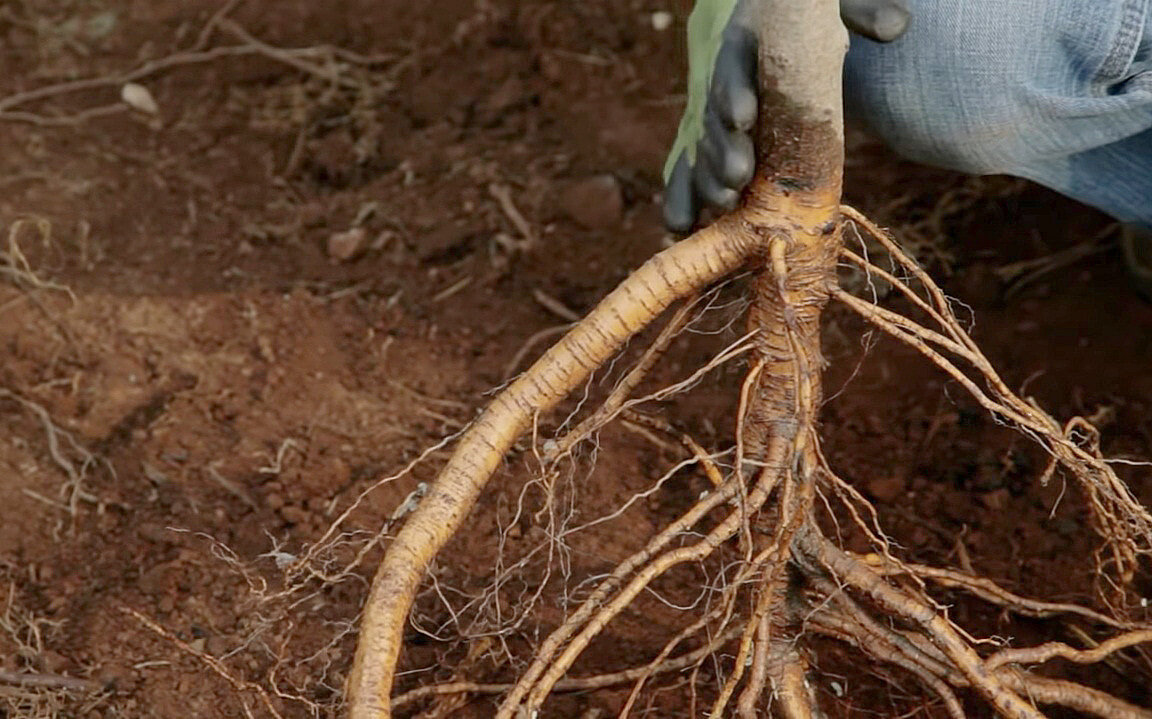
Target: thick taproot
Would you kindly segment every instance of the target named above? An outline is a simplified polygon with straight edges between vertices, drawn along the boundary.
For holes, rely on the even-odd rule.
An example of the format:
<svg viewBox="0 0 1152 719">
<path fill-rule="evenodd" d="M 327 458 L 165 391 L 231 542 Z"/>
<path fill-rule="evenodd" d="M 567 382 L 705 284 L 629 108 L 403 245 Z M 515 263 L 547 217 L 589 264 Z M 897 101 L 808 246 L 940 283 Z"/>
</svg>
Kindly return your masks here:
<svg viewBox="0 0 1152 719">
<path fill-rule="evenodd" d="M 701 231 L 653 257 L 610 293 L 590 314 L 497 397 L 467 431 L 444 469 L 388 548 L 376 574 L 362 620 L 358 647 L 348 686 L 351 719 L 381 719 L 390 716 L 390 695 L 408 613 L 419 585 L 431 561 L 462 524 L 480 492 L 515 441 L 530 427 L 534 416 L 550 409 L 586 380 L 590 373 L 613 355 L 633 335 L 647 325 L 677 299 L 702 288 L 738 268 L 753 251 L 756 237 L 738 214 Z"/>
</svg>

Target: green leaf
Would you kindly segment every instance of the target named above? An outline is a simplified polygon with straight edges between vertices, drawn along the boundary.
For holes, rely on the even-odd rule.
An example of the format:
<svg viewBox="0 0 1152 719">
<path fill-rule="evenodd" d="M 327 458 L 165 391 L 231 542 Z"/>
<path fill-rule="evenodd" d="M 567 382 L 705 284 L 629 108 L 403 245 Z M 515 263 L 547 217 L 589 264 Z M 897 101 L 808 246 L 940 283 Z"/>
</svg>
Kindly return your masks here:
<svg viewBox="0 0 1152 719">
<path fill-rule="evenodd" d="M 664 178 L 667 183 L 677 159 L 686 151 L 690 166 L 695 164 L 697 144 L 704 134 L 704 111 L 725 29 L 734 12 L 739 0 L 698 0 L 689 18 L 687 31 L 689 71 L 687 90 L 688 95 L 687 104 L 681 119 L 677 136 L 664 166 Z"/>
</svg>

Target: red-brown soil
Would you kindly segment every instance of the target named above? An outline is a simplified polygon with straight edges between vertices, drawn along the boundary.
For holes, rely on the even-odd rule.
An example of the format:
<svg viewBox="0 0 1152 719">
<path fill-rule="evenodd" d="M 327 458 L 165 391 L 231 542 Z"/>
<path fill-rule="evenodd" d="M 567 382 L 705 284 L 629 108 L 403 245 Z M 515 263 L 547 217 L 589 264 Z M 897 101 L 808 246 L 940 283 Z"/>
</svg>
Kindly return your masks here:
<svg viewBox="0 0 1152 719">
<path fill-rule="evenodd" d="M 141 79 L 158 104 L 159 114 L 117 111 L 58 124 L 44 120 L 117 103 L 117 84 L 12 108 L 40 117 L 0 119 L 0 230 L 6 259 L 0 281 L 0 669 L 91 678 L 106 691 L 74 695 L 0 685 L 0 717 L 270 717 L 260 691 L 284 717 L 333 716 L 354 647 L 354 625 L 377 551 L 351 577 L 327 586 L 314 579 L 288 599 L 254 599 L 284 589 L 278 559 L 301 555 L 360 493 L 469 420 L 530 336 L 565 321 L 537 299 L 544 294 L 580 314 L 666 241 L 658 222 L 659 169 L 677 117 L 683 60 L 679 37 L 688 3 L 521 0 L 240 2 L 229 16 L 259 40 L 281 48 L 326 45 L 380 58 L 372 65 L 344 64 L 340 80 L 324 79 L 265 56 L 222 58 L 171 68 Z M 1092 240 L 1109 220 L 1035 186 L 999 179 L 973 180 L 900 162 L 863 136 L 852 133 L 847 198 L 880 221 L 899 230 L 937 212 L 920 252 L 952 295 L 971 306 L 975 335 L 1012 387 L 1023 387 L 1056 417 L 1095 416 L 1108 455 L 1138 460 L 1152 457 L 1152 308 L 1128 290 L 1118 253 L 1108 248 L 1008 293 L 996 270 Z M 863 326 L 833 311 L 828 334 L 830 400 L 822 417 L 830 462 L 874 501 L 893 539 L 920 562 L 971 566 L 1020 593 L 1054 600 L 1091 602 L 1093 538 L 1076 495 L 1059 481 L 1038 485 L 1044 458 L 1021 436 L 996 424 L 953 384 L 909 352 L 877 337 L 860 363 Z M 195 47 L 200 30 L 221 4 L 202 0 L 46 0 L 0 5 L 1 94 L 118 72 Z M 402 689 L 436 680 L 506 681 L 560 608 L 546 601 L 504 640 L 455 641 L 446 610 L 487 585 L 502 540 L 539 534 L 532 508 L 507 532 L 532 453 L 520 451 L 482 499 L 466 531 L 443 555 L 403 666 Z M 674 478 L 616 522 L 582 535 L 554 565 L 571 587 L 604 569 L 708 486 L 692 472 Z M 634 432 L 613 431 L 601 437 L 595 471 L 578 474 L 577 522 L 607 514 L 664 472 L 674 455 Z M 945 715 L 908 677 L 890 684 L 847 648 L 828 645 L 818 666 L 827 703 L 845 716 Z M 575 668 L 582 675 L 633 666 L 653 657 L 683 614 L 662 606 L 623 617 Z M 702 442 L 725 447 L 740 374 L 731 366 L 659 412 Z M 413 472 L 370 493 L 343 530 L 374 534 L 444 456 L 438 451 Z M 955 618 L 988 634 L 1029 640 L 1069 638 L 1058 624 L 1011 621 L 984 606 L 952 597 Z M 607 716 L 618 710 L 626 688 L 558 697 L 549 716 Z M 680 342 L 658 377 L 670 382 L 704 363 L 725 337 L 704 336 Z M 1148 707 L 1148 677 L 1099 666 L 1079 677 Z M 645 716 L 680 716 L 689 689 L 678 676 L 659 680 Z M 1141 500 L 1152 502 L 1152 469 L 1118 466 Z M 659 590 L 691 602 L 693 575 L 686 572 Z M 486 716 L 490 700 L 478 697 L 459 704 L 460 716 Z M 654 30 L 651 14 L 666 9 L 676 16 L 672 29 Z M 239 42 L 218 30 L 204 48 Z M 434 717 L 457 704 L 417 705 Z"/>
</svg>

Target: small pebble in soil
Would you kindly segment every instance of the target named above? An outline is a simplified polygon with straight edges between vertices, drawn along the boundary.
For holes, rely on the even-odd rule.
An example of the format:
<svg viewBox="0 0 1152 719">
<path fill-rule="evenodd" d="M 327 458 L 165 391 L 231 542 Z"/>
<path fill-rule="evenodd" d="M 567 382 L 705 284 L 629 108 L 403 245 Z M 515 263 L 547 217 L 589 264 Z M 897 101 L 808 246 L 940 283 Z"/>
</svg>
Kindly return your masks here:
<svg viewBox="0 0 1152 719">
<path fill-rule="evenodd" d="M 872 479 L 868 484 L 868 491 L 874 498 L 882 502 L 889 503 L 897 499 L 905 493 L 907 483 L 904 477 L 897 475 L 882 477 Z"/>
<path fill-rule="evenodd" d="M 140 525 L 137 532 L 140 538 L 152 544 L 167 545 L 178 543 L 177 533 L 169 530 L 165 527 L 159 524 L 149 523 L 145 523 Z"/>
<path fill-rule="evenodd" d="M 134 670 L 127 666 L 120 664 L 113 663 L 104 666 L 98 675 L 98 679 L 102 684 L 109 685 L 121 692 L 131 689 L 136 682 L 136 674 Z"/>
<path fill-rule="evenodd" d="M 344 262 L 355 258 L 363 251 L 367 237 L 366 229 L 360 227 L 356 227 L 349 230 L 330 235 L 327 241 L 327 251 L 329 258 L 336 262 Z"/>
<path fill-rule="evenodd" d="M 618 180 L 610 174 L 603 174 L 567 182 L 560 187 L 559 206 L 564 213 L 578 224 L 588 230 L 607 230 L 616 226 L 622 221 L 624 206 L 622 191 Z"/>
<path fill-rule="evenodd" d="M 144 113 L 154 115 L 159 113 L 159 108 L 157 103 L 148 89 L 141 85 L 136 83 L 127 83 L 121 87 L 121 100 L 134 109 Z"/>
<path fill-rule="evenodd" d="M 205 647 L 208 654 L 215 657 L 221 657 L 232 648 L 230 643 L 227 638 L 219 635 L 213 635 L 207 639 Z"/>
<path fill-rule="evenodd" d="M 1011 500 L 1011 496 L 1009 490 L 1005 488 L 1001 488 L 985 493 L 980 496 L 980 500 L 989 510 L 996 511 L 1000 511 L 1006 508 Z"/>
<path fill-rule="evenodd" d="M 288 505 L 281 508 L 279 512 L 283 520 L 291 524 L 301 524 L 307 521 L 309 517 L 308 512 L 299 506 Z"/>
</svg>

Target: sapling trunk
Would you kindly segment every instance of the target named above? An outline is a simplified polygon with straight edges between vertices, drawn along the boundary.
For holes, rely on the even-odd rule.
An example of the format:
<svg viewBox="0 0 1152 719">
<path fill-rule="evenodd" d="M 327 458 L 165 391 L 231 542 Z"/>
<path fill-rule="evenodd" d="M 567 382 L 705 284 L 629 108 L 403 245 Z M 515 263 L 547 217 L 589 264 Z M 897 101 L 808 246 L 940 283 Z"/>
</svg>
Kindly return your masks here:
<svg viewBox="0 0 1152 719">
<path fill-rule="evenodd" d="M 775 524 L 772 536 L 762 541 L 774 546 L 782 559 L 766 565 L 757 603 L 765 609 L 748 624 L 751 667 L 735 709 L 740 717 L 757 717 L 768 690 L 774 694 L 776 713 L 788 719 L 808 719 L 817 715 L 815 698 L 806 677 L 808 662 L 802 643 L 796 642 L 802 618 L 793 611 L 788 552 L 793 537 L 813 520 L 813 470 L 817 467 L 815 425 L 821 398 L 820 318 L 833 282 L 840 243 L 839 210 L 843 170 L 842 64 L 848 41 L 835 2 L 796 2 L 792 0 L 760 0 L 760 129 L 756 181 L 745 201 L 757 234 L 767 240 L 760 248 L 763 269 L 757 275 L 749 318 L 750 329 L 756 330 L 760 369 L 742 426 L 743 458 L 757 471 L 780 471 L 777 504 L 767 506 L 766 519 Z M 782 471 L 764 465 L 765 448 L 787 438 L 792 455 Z M 713 707 L 713 716 L 722 714 L 723 704 Z"/>
<path fill-rule="evenodd" d="M 819 401 L 821 358 L 819 342 L 820 313 L 828 298 L 839 247 L 839 210 L 843 169 L 842 67 L 848 36 L 840 22 L 837 2 L 796 2 L 792 0 L 760 0 L 760 39 L 761 116 L 756 179 L 744 202 L 750 223 L 764 242 L 757 248 L 765 267 L 757 277 L 749 320 L 751 328 L 759 331 L 759 350 L 764 363 L 745 425 L 748 457 L 755 458 L 778 422 L 810 424 Z"/>
</svg>

